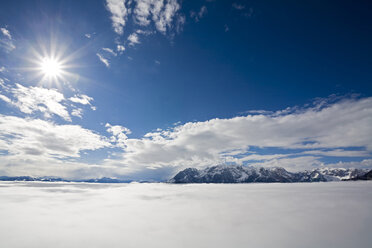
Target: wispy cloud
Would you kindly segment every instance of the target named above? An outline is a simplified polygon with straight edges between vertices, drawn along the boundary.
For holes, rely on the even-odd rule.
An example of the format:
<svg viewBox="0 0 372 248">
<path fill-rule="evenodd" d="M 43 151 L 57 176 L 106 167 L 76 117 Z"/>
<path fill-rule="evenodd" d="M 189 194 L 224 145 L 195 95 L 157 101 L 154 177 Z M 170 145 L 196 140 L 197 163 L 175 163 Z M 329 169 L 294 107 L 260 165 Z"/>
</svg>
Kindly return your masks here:
<svg viewBox="0 0 372 248">
<path fill-rule="evenodd" d="M 229 31 L 229 27 L 226 23 L 224 26 L 224 31 L 227 32 Z"/>
<path fill-rule="evenodd" d="M 176 14 L 180 8 L 180 4 L 175 0 L 162 1 L 146 0 L 136 0 L 136 5 L 133 11 L 136 22 L 141 26 L 147 26 L 153 21 L 157 30 L 165 35 L 168 29 L 172 27 L 172 23 Z"/>
<path fill-rule="evenodd" d="M 155 30 L 165 35 L 171 31 L 172 29 L 178 32 L 182 30 L 182 26 L 185 22 L 185 19 L 183 15 L 178 13 L 181 7 L 177 0 L 158 1 L 156 0 L 136 0 L 132 1 L 118 0 L 106 0 L 106 6 L 111 15 L 112 24 L 115 32 L 120 35 L 123 35 L 127 20 L 134 20 L 132 27 L 138 30 L 132 30 L 130 35 L 127 38 L 132 46 L 139 43 L 139 39 L 138 35 L 147 35 L 155 33 Z M 124 50 L 120 46 L 120 53 Z M 202 9 L 202 14 L 204 14 L 204 9 Z M 130 15 L 133 18 L 129 18 Z"/>
<path fill-rule="evenodd" d="M 95 100 L 91 97 L 83 94 L 78 94 L 74 95 L 75 96 L 69 98 L 69 100 L 73 102 L 78 103 L 85 105 L 91 105 L 91 101 Z"/>
<path fill-rule="evenodd" d="M 233 2 L 232 7 L 238 10 L 241 10 L 245 9 L 245 6 L 241 4 L 235 3 L 234 4 Z"/>
<path fill-rule="evenodd" d="M 5 84 L 0 86 L 3 88 L 5 95 L 0 93 L 0 100 L 4 101 L 12 106 L 17 108 L 23 113 L 27 115 L 41 113 L 45 118 L 49 119 L 56 115 L 67 121 L 71 121 L 71 119 L 68 108 L 72 109 L 73 114 L 75 117 L 78 110 L 81 118 L 82 114 L 82 110 L 79 110 L 69 103 L 78 103 L 84 105 L 91 105 L 93 98 L 83 94 L 77 94 L 73 97 L 67 98 L 56 89 L 47 89 L 47 88 L 31 86 L 27 87 L 20 84 Z"/>
<path fill-rule="evenodd" d="M 79 108 L 75 108 L 77 109 L 73 109 L 71 113 L 71 115 L 81 118 L 82 118 L 83 113 L 83 109 Z"/>
<path fill-rule="evenodd" d="M 111 66 L 110 65 L 110 64 L 107 58 L 106 58 L 102 55 L 100 53 L 96 53 L 97 56 L 102 63 L 107 67 Z"/>
<path fill-rule="evenodd" d="M 114 56 L 117 56 L 117 53 L 112 50 L 113 49 L 107 48 L 102 48 L 102 50 Z"/>
<path fill-rule="evenodd" d="M 54 89 L 49 89 L 38 87 L 26 87 L 16 83 L 16 86 L 10 90 L 14 100 L 9 101 L 10 99 L 6 102 L 10 103 L 24 113 L 29 114 L 36 112 L 40 112 L 44 114 L 45 117 L 49 118 L 53 115 L 57 115 L 68 121 L 72 121 L 65 106 L 61 102 L 65 100 L 64 95 L 60 93 Z"/>
<path fill-rule="evenodd" d="M 200 19 L 205 16 L 207 12 L 207 8 L 206 6 L 202 6 L 199 11 L 200 12 L 191 11 L 190 13 L 190 17 L 194 19 L 196 21 L 194 22 L 199 22 Z"/>
<path fill-rule="evenodd" d="M 1 33 L 9 39 L 10 39 L 11 41 L 12 37 L 10 33 L 10 31 L 5 28 L 0 28 Z"/>
<path fill-rule="evenodd" d="M 7 28 L 3 27 L 1 28 L 0 29 L 0 47 L 6 51 L 7 52 L 9 52 L 15 49 L 16 47 L 13 42 L 13 40 L 12 36 L 10 32 Z"/>
</svg>

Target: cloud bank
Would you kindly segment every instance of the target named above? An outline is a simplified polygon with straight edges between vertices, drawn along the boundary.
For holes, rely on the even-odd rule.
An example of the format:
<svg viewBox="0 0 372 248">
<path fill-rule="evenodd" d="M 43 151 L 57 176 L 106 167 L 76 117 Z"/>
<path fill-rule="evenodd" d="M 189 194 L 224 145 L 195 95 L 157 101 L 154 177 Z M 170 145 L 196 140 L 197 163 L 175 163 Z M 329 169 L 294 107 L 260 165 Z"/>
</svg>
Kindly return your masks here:
<svg viewBox="0 0 372 248">
<path fill-rule="evenodd" d="M 135 139 L 131 138 L 125 140 L 125 148 L 120 159 L 105 161 L 109 163 L 118 162 L 134 170 L 142 168 L 193 167 L 200 167 L 227 162 L 260 166 L 281 166 L 291 170 L 310 169 L 327 165 L 322 161 L 322 157 L 359 157 L 366 158 L 359 164 L 372 166 L 371 154 L 372 150 L 372 119 L 372 98 L 353 99 L 348 98 L 331 102 L 331 99 L 324 100 L 309 108 L 290 108 L 270 114 L 262 114 L 242 116 L 226 119 L 214 119 L 202 122 L 191 122 L 165 130 L 149 133 L 142 138 Z M 264 149 L 277 149 L 276 153 L 267 154 Z M 350 152 L 350 148 L 357 149 Z"/>
<path fill-rule="evenodd" d="M 51 120 L 54 115 L 69 123 L 72 116 L 82 118 L 82 107 L 91 105 L 93 98 L 83 94 L 75 94 L 68 98 L 56 90 L 37 87 L 28 87 L 17 84 L 13 87 L 5 86 L 5 91 L 9 94 L 0 99 L 24 113 L 26 118 L 8 115 L 1 115 L 0 130 L 0 150 L 2 161 L 0 172 L 7 175 L 20 175 L 19 173 L 42 176 L 39 171 L 57 176 L 61 172 L 68 177 L 98 177 L 107 176 L 134 179 L 165 180 L 178 171 L 187 167 L 199 168 L 224 163 L 229 163 L 265 167 L 280 166 L 292 171 L 325 167 L 343 167 L 372 168 L 372 118 L 372 98 L 344 97 L 332 96 L 326 99 L 317 99 L 312 105 L 288 108 L 274 112 L 260 110 L 256 111 L 248 111 L 246 115 L 223 119 L 218 118 L 200 122 L 177 123 L 171 128 L 147 133 L 141 137 L 133 137 L 130 128 L 119 125 L 107 123 L 104 127 L 107 133 L 100 134 L 77 125 L 56 124 Z M 84 162 L 85 154 L 104 148 L 105 152 L 98 159 L 91 162 Z M 40 119 L 34 112 L 42 113 L 45 120 Z M 58 170 L 50 163 L 59 164 Z M 81 107 L 74 107 L 79 103 Z"/>
<path fill-rule="evenodd" d="M 351 182 L 302 184 L 197 185 L 137 184 L 114 185 L 49 183 L 10 183 L 0 182 L 1 211 L 0 236 L 4 247 L 49 248 L 52 243 L 55 248 L 72 247 L 89 247 L 93 248 L 110 247 L 145 247 L 163 248 L 184 247 L 210 248 L 229 247 L 240 248 L 285 247 L 290 248 L 369 247 L 371 242 L 372 222 L 372 183 Z"/>
</svg>

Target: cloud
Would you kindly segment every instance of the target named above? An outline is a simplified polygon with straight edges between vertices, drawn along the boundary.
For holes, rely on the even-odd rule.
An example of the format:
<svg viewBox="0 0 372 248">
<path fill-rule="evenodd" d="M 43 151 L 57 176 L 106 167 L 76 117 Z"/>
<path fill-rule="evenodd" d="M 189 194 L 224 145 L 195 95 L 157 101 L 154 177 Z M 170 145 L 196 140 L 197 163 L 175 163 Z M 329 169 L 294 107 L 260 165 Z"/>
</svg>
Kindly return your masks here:
<svg viewBox="0 0 372 248">
<path fill-rule="evenodd" d="M 71 113 L 71 115 L 81 118 L 82 118 L 83 110 L 84 109 L 78 108 L 77 109 L 73 109 Z"/>
<path fill-rule="evenodd" d="M 100 61 L 107 67 L 111 66 L 110 65 L 110 59 L 117 56 L 118 55 L 113 49 L 104 47 L 105 48 L 101 48 L 101 51 L 97 53 L 96 54 Z M 119 52 L 119 54 L 122 54 L 124 47 L 120 45 L 118 45 L 117 48 Z"/>
<path fill-rule="evenodd" d="M 85 105 L 91 105 L 91 101 L 95 100 L 91 97 L 83 94 L 75 94 L 74 96 L 69 98 L 69 100 L 73 102 L 78 103 Z"/>
<path fill-rule="evenodd" d="M 23 118 L 12 116 L 0 115 L 0 135 L 1 139 L 0 146 L 0 150 L 5 150 L 11 156 L 23 157 L 25 159 L 29 156 L 35 156 L 51 158 L 58 158 L 79 157 L 81 151 L 88 150 L 94 150 L 110 146 L 110 143 L 103 137 L 87 129 L 85 129 L 78 125 L 59 125 L 52 122 L 38 119 Z"/>
<path fill-rule="evenodd" d="M 4 95 L 1 95 L 0 93 L 0 100 L 4 101 L 8 103 L 11 103 L 11 99 Z"/>
<path fill-rule="evenodd" d="M 132 46 L 133 46 L 137 44 L 140 44 L 139 38 L 137 34 L 138 33 L 133 33 L 128 37 L 129 45 Z"/>
<path fill-rule="evenodd" d="M 153 21 L 157 30 L 165 35 L 168 29 L 172 27 L 172 23 L 177 13 L 180 8 L 180 6 L 176 0 L 159 1 L 153 0 L 136 0 L 136 6 L 133 11 L 136 22 L 138 24 L 141 26 L 147 26 Z"/>
<path fill-rule="evenodd" d="M 12 37 L 10 33 L 10 31 L 5 28 L 0 28 L 1 33 L 9 39 L 10 39 L 11 41 Z"/>
<path fill-rule="evenodd" d="M 114 56 L 117 56 L 117 52 L 116 54 L 112 49 L 108 48 L 102 48 L 102 50 Z"/>
<path fill-rule="evenodd" d="M 8 95 L 0 94 L 0 100 L 4 101 L 10 105 L 19 109 L 23 113 L 29 115 L 37 113 L 42 113 L 45 118 L 50 119 L 55 115 L 60 117 L 67 121 L 72 121 L 68 109 L 72 107 L 71 114 L 75 116 L 82 117 L 83 110 L 75 107 L 69 103 L 76 103 L 93 107 L 91 103 L 93 98 L 83 94 L 75 94 L 73 97 L 67 98 L 56 89 L 49 89 L 41 87 L 36 87 L 32 86 L 28 87 L 18 84 L 13 85 L 4 83 L 0 85 Z"/>
<path fill-rule="evenodd" d="M 348 98 L 333 103 L 325 100 L 320 107 L 318 103 L 312 107 L 302 108 L 289 108 L 269 114 L 259 114 L 235 117 L 228 119 L 214 119 L 203 122 L 190 122 L 167 130 L 148 133 L 142 138 L 129 138 L 125 140 L 126 148 L 117 160 L 107 160 L 108 164 L 120 164 L 134 171 L 145 168 L 188 167 L 199 167 L 213 165 L 226 162 L 243 163 L 252 160 L 257 160 L 253 164 L 259 166 L 282 166 L 291 170 L 310 169 L 324 165 L 322 158 L 329 156 L 336 157 L 371 156 L 372 150 L 372 137 L 368 134 L 372 133 L 372 98 L 364 98 L 360 99 Z M 291 150 L 290 154 L 250 154 L 253 147 L 282 149 Z M 353 147 L 360 150 L 352 152 L 347 149 Z M 228 154 L 234 151 L 236 154 Z"/>
<path fill-rule="evenodd" d="M 117 147 L 125 148 L 126 147 L 125 143 L 128 138 L 127 135 L 132 133 L 131 132 L 130 129 L 127 128 L 119 125 L 112 125 L 108 123 L 106 123 L 105 127 L 107 128 L 107 132 L 111 133 L 112 135 L 110 139 L 111 142 L 116 144 Z"/>
<path fill-rule="evenodd" d="M 0 46 L 5 52 L 9 52 L 15 49 L 16 47 L 13 42 L 13 39 L 9 30 L 3 27 L 1 28 L 0 29 Z"/>
<path fill-rule="evenodd" d="M 194 12 L 196 11 L 191 11 L 190 13 L 190 17 L 194 19 L 196 21 L 194 22 L 199 22 L 199 20 L 203 17 L 204 17 L 207 12 L 207 10 L 206 6 L 202 6 L 198 13 Z"/>
<path fill-rule="evenodd" d="M 107 138 L 76 125 L 58 125 L 51 122 L 11 116 L 0 116 L 0 150 L 5 151 L 7 155 L 1 157 L 5 164 L 17 164 L 19 171 L 27 165 L 30 171 L 38 169 L 36 155 L 41 156 L 44 170 L 49 172 L 54 170 L 46 166 L 57 159 L 62 169 L 60 158 L 74 157 L 79 158 L 81 151 L 104 148 L 117 149 L 102 161 L 91 164 L 79 163 L 74 170 L 71 161 L 66 162 L 66 172 L 70 175 L 92 177 L 92 175 L 127 177 L 135 179 L 165 179 L 184 167 L 202 167 L 225 163 L 245 164 L 264 167 L 280 166 L 292 171 L 328 167 L 349 167 L 372 168 L 372 137 L 368 134 L 372 133 L 372 98 L 343 98 L 331 97 L 327 99 L 318 99 L 314 104 L 303 107 L 294 107 L 274 112 L 262 111 L 249 111 L 248 115 L 222 119 L 217 118 L 201 122 L 176 123 L 174 127 L 167 129 L 158 129 L 141 137 L 132 138 L 130 128 L 106 123 L 105 128 L 112 135 Z M 62 100 L 89 106 L 93 99 L 85 95 L 78 95 Z M 77 108 L 70 113 L 77 117 L 81 116 L 81 109 Z"/>
<path fill-rule="evenodd" d="M 138 183 L 126 184 L 101 184 L 14 182 L 0 182 L 1 211 L 0 234 L 3 247 L 19 247 L 38 248 L 47 247 L 59 241 L 58 247 L 77 247 L 79 243 L 91 248 L 108 247 L 124 247 L 138 247 L 170 248 L 179 247 L 215 248 L 230 247 L 236 248 L 281 247 L 291 248 L 306 247 L 323 248 L 327 247 L 348 248 L 352 247 L 365 248 L 370 247 L 372 226 L 371 215 L 371 184 L 354 182 L 304 184 L 254 184 L 218 185 L 214 184 L 200 185 L 179 185 Z"/>
<path fill-rule="evenodd" d="M 224 31 L 227 32 L 229 31 L 229 27 L 226 23 L 224 26 Z"/>
<path fill-rule="evenodd" d="M 65 106 L 61 102 L 65 101 L 64 95 L 60 93 L 54 89 L 49 89 L 38 87 L 26 87 L 19 84 L 16 84 L 14 88 L 9 89 L 14 99 L 10 101 L 10 98 L 2 98 L 2 99 L 16 107 L 22 112 L 26 114 L 31 114 L 35 112 L 42 112 L 45 117 L 49 118 L 53 115 L 57 115 L 61 117 L 67 121 L 71 121 L 69 114 Z"/>
<path fill-rule="evenodd" d="M 234 8 L 238 10 L 242 10 L 245 9 L 245 6 L 237 3 L 233 3 L 232 6 Z"/>
<path fill-rule="evenodd" d="M 147 36 L 153 34 L 160 33 L 166 36 L 172 40 L 176 33 L 180 33 L 183 29 L 183 25 L 185 24 L 185 16 L 181 13 L 179 13 L 181 6 L 178 0 L 113 0 L 106 0 L 106 8 L 111 14 L 112 25 L 116 33 L 120 36 L 122 36 L 126 27 L 130 30 L 124 38 L 118 37 L 114 38 L 117 45 L 116 52 L 112 49 L 108 50 L 107 48 L 101 49 L 110 55 L 117 56 L 123 54 L 125 47 L 121 44 L 126 44 L 127 41 L 130 48 L 140 43 L 140 36 L 145 35 Z M 97 55 L 102 63 L 104 63 L 108 68 L 110 65 L 110 60 L 108 55 L 100 52 Z M 204 15 L 206 8 L 205 6 L 201 9 L 200 16 Z"/>
<path fill-rule="evenodd" d="M 150 11 L 155 12 L 159 12 L 162 6 L 162 1 L 142 0 L 138 1 L 137 2 L 136 0 L 137 4 L 134 10 L 135 18 L 137 23 L 142 26 L 146 26 L 150 24 L 150 22 L 149 17 L 151 13 Z"/>
<path fill-rule="evenodd" d="M 102 63 L 107 67 L 111 66 L 110 65 L 110 64 L 107 58 L 106 58 L 102 55 L 100 53 L 96 53 L 97 56 Z"/>
<path fill-rule="evenodd" d="M 114 30 L 117 34 L 122 35 L 123 33 L 123 29 L 126 23 L 126 19 L 128 14 L 128 11 L 125 5 L 125 0 L 107 0 L 106 3 L 106 7 L 111 14 L 112 25 L 114 29 Z"/>
<path fill-rule="evenodd" d="M 116 49 L 118 53 L 119 52 L 121 54 L 125 51 L 125 47 L 124 46 L 119 44 L 119 46 L 118 44 Z"/>
</svg>

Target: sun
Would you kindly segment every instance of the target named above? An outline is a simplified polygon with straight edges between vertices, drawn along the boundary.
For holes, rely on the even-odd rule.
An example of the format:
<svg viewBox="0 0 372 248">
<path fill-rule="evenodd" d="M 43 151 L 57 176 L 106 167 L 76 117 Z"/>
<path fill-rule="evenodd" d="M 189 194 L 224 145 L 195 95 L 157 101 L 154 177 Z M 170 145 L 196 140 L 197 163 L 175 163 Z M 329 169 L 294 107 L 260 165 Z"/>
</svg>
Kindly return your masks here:
<svg viewBox="0 0 372 248">
<path fill-rule="evenodd" d="M 25 57 L 26 63 L 24 70 L 29 72 L 28 77 L 30 81 L 37 81 L 39 85 L 61 88 L 66 86 L 70 87 L 70 83 L 76 83 L 82 79 L 83 77 L 76 72 L 78 68 L 82 67 L 82 63 L 78 63 L 75 61 L 81 61 L 82 49 L 72 50 L 64 44 L 68 42 L 58 42 L 57 38 L 53 37 L 50 40 L 42 41 L 42 39 L 37 43 L 30 46 L 28 53 Z"/>
<path fill-rule="evenodd" d="M 43 58 L 40 64 L 40 69 L 44 76 L 50 78 L 55 78 L 61 76 L 62 70 L 62 64 L 58 60 L 51 58 L 46 57 L 44 58 Z"/>
</svg>

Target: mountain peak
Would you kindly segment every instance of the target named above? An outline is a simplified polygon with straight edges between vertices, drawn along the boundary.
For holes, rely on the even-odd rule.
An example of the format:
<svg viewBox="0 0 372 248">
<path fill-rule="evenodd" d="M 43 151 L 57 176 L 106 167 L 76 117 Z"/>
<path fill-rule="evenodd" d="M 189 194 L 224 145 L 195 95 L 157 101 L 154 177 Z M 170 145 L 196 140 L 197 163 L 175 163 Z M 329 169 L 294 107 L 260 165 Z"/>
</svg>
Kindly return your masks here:
<svg viewBox="0 0 372 248">
<path fill-rule="evenodd" d="M 269 183 L 278 182 L 282 183 L 297 182 L 321 182 L 346 180 L 358 177 L 363 175 L 368 171 L 359 169 L 315 169 L 310 171 L 294 172 L 290 172 L 281 167 L 273 167 L 269 168 L 259 167 L 250 167 L 238 165 L 227 165 L 219 165 L 208 167 L 204 169 L 188 168 L 177 173 L 169 182 L 172 183 L 241 183 L 264 182 Z"/>
</svg>

